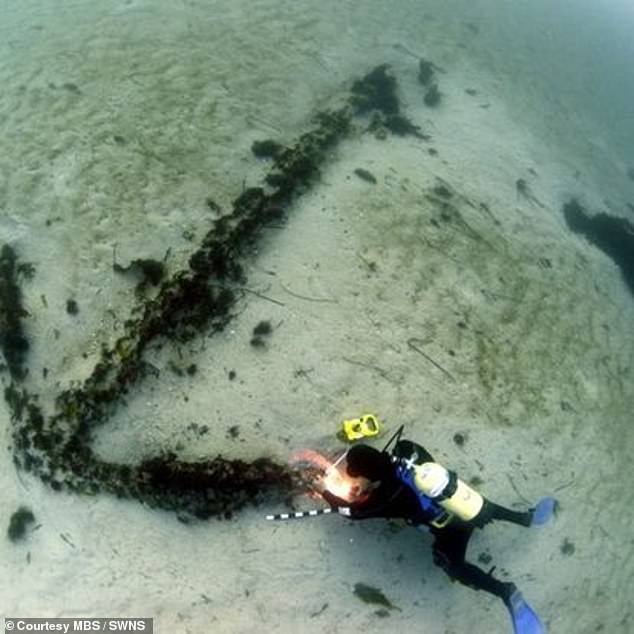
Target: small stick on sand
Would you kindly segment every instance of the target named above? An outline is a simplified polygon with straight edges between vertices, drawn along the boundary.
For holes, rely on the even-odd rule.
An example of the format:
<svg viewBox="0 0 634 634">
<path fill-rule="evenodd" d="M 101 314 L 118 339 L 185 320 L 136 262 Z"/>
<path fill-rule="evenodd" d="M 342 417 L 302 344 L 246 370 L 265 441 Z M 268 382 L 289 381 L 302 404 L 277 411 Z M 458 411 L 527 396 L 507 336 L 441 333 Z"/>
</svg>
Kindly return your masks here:
<svg viewBox="0 0 634 634">
<path fill-rule="evenodd" d="M 456 381 L 455 377 L 448 371 L 418 347 L 422 343 L 420 339 L 415 338 L 411 338 L 407 340 L 407 345 L 412 349 L 420 354 L 427 360 L 446 375 L 451 381 L 455 383 Z"/>
<path fill-rule="evenodd" d="M 281 306 L 285 306 L 285 304 L 280 301 L 267 296 L 263 294 L 245 287 L 241 287 L 238 289 L 252 294 L 260 298 L 278 305 Z"/>
<path fill-rule="evenodd" d="M 529 505 L 529 506 L 532 505 L 532 502 L 522 495 L 515 484 L 511 476 L 507 473 L 507 477 L 511 485 L 511 486 L 520 499 Z"/>
<path fill-rule="evenodd" d="M 283 307 L 286 305 L 280 301 L 267 296 L 259 292 L 252 289 L 246 287 L 234 286 L 227 287 L 222 285 L 216 284 L 212 286 L 217 286 L 221 288 L 226 288 L 230 290 L 234 290 L 243 292 L 250 293 L 260 298 L 278 305 Z"/>
<path fill-rule="evenodd" d="M 337 303 L 337 299 L 325 298 L 316 298 L 302 295 L 294 292 L 289 289 L 280 281 L 280 285 L 283 289 L 285 291 L 292 296 L 301 299 L 308 301 L 316 302 L 329 303 Z"/>
<path fill-rule="evenodd" d="M 391 383 L 394 383 L 394 380 L 390 378 L 388 372 L 377 366 L 357 361 L 351 359 L 346 357 L 341 358 L 348 363 L 376 371 L 378 373 L 386 380 Z"/>
</svg>

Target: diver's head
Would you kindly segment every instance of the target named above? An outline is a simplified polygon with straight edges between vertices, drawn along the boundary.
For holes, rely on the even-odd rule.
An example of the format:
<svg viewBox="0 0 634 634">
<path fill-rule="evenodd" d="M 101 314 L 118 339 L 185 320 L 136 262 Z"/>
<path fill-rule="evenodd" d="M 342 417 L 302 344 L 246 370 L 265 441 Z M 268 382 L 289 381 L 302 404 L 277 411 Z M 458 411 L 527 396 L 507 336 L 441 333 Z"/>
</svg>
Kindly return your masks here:
<svg viewBox="0 0 634 634">
<path fill-rule="evenodd" d="M 354 478 L 363 477 L 372 482 L 374 482 L 385 479 L 390 473 L 392 469 L 390 457 L 387 454 L 367 445 L 361 444 L 356 444 L 346 453 L 346 471 L 349 476 Z"/>
</svg>

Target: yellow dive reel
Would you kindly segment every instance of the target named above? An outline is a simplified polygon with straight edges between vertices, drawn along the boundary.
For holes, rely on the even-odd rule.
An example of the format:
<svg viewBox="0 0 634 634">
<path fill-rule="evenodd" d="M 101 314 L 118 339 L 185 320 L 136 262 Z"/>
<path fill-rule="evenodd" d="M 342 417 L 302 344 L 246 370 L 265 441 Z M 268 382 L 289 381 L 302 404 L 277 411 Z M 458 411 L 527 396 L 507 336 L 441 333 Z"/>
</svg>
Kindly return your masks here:
<svg viewBox="0 0 634 634">
<path fill-rule="evenodd" d="M 373 414 L 365 414 L 358 418 L 344 420 L 342 424 L 342 429 L 341 433 L 344 439 L 351 442 L 367 437 L 373 437 L 378 435 L 380 431 L 380 425 L 378 420 Z"/>
</svg>

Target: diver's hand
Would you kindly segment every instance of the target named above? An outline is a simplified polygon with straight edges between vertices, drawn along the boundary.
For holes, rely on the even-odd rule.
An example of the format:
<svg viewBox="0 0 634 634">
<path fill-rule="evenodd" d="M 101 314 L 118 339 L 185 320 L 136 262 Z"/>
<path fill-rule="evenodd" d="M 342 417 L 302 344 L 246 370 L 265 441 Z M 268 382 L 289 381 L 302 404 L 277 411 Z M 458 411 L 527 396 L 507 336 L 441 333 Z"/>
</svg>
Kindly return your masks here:
<svg viewBox="0 0 634 634">
<path fill-rule="evenodd" d="M 312 483 L 313 488 L 317 493 L 322 494 L 323 494 L 323 492 L 327 490 L 325 480 L 323 476 L 320 476 L 314 480 L 313 485 Z"/>
</svg>

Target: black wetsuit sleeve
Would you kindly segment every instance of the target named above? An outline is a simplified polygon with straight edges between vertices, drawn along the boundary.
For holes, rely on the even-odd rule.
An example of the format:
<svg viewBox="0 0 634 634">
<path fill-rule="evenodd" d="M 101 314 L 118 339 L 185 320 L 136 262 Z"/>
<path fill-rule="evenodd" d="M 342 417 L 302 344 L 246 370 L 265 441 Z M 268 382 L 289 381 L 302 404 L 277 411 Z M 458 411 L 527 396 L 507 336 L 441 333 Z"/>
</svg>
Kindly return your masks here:
<svg viewBox="0 0 634 634">
<path fill-rule="evenodd" d="M 350 503 L 325 490 L 322 494 L 323 498 L 332 506 L 337 507 L 341 506 L 350 508 L 350 519 L 393 518 L 399 518 L 413 520 L 419 515 L 420 509 L 416 496 L 404 485 L 396 480 L 383 484 L 373 491 L 367 499 L 359 503 Z"/>
<path fill-rule="evenodd" d="M 351 509 L 349 517 L 352 519 L 364 519 L 372 517 L 384 517 L 379 513 L 372 513 L 375 511 L 376 503 L 373 499 L 374 495 L 359 503 L 349 502 L 336 496 L 329 491 L 325 491 L 321 494 L 325 501 L 333 507 L 343 507 Z"/>
<path fill-rule="evenodd" d="M 329 491 L 325 490 L 321 494 L 324 500 L 333 507 L 352 507 L 351 503 L 350 503 L 343 499 L 336 496 Z"/>
</svg>

